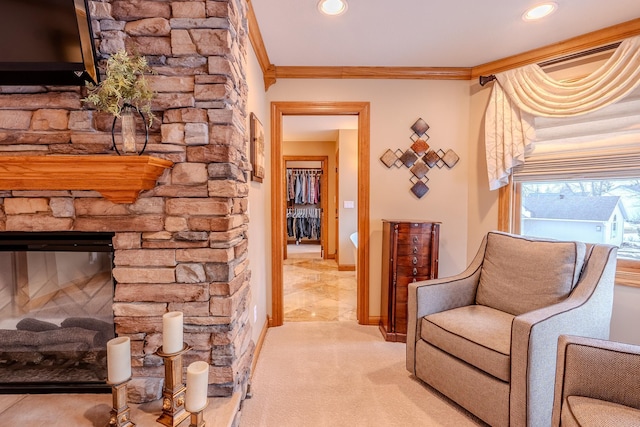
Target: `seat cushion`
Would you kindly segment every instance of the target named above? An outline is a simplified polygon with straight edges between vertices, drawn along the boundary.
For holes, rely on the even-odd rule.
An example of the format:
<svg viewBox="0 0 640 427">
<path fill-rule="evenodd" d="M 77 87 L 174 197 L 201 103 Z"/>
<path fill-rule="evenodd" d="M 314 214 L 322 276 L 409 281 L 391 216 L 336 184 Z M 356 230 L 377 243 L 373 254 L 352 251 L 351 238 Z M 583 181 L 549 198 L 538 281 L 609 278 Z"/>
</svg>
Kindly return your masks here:
<svg viewBox="0 0 640 427">
<path fill-rule="evenodd" d="M 561 414 L 562 426 L 601 427 L 623 427 L 640 426 L 640 410 L 638 409 L 606 401 L 580 396 L 568 396 L 564 405 L 563 405 Z"/>
<path fill-rule="evenodd" d="M 430 344 L 455 357 L 505 382 L 510 382 L 510 361 L 511 327 L 514 316 L 485 306 L 477 305 L 471 305 L 433 314 L 423 317 L 421 325 L 421 338 Z"/>
<path fill-rule="evenodd" d="M 586 247 L 585 243 L 535 239 L 503 233 L 492 232 L 487 235 L 487 243 L 476 298 L 476 303 L 517 315 L 560 302 L 567 297 L 577 282 L 585 259 Z"/>
</svg>

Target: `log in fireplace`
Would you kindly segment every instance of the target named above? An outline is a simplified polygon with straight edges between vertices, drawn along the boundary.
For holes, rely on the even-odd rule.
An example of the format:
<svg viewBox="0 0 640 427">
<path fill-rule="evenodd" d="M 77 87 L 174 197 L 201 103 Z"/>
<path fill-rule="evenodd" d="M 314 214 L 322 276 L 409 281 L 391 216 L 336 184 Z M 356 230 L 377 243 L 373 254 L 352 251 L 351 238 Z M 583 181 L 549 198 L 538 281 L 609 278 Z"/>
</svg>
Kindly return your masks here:
<svg viewBox="0 0 640 427">
<path fill-rule="evenodd" d="M 113 254 L 112 233 L 52 232 L 2 232 L 0 236 L 0 393 L 87 392 L 110 392 L 106 382 L 106 342 L 115 336 L 113 314 L 114 281 L 112 277 Z"/>
</svg>

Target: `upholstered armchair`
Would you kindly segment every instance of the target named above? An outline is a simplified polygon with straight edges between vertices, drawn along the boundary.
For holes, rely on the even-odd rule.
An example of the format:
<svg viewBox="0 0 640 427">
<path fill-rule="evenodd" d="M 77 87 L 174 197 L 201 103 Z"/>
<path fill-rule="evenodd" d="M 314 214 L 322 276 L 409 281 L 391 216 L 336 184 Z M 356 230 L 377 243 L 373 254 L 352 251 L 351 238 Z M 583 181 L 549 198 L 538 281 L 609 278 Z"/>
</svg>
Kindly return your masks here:
<svg viewBox="0 0 640 427">
<path fill-rule="evenodd" d="M 409 284 L 408 298 L 407 368 L 412 374 L 492 426 L 537 426 L 548 427 L 551 423 L 558 337 L 562 333 L 608 339 L 612 305 L 617 248 L 613 246 L 535 239 L 491 231 L 485 237 L 476 256 L 464 272 L 452 277 Z"/>
<path fill-rule="evenodd" d="M 634 427 L 640 426 L 640 346 L 588 338 L 562 335 L 559 340 L 555 392 L 553 411 L 553 427 L 599 426 Z"/>
</svg>

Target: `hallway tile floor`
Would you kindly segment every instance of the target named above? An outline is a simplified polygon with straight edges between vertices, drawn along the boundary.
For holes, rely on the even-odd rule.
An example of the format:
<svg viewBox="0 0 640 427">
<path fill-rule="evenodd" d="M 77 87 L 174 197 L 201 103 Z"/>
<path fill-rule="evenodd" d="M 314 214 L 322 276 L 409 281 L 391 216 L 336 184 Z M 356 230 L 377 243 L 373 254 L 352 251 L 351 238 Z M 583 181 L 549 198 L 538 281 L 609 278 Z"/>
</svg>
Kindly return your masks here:
<svg viewBox="0 0 640 427">
<path fill-rule="evenodd" d="M 318 252 L 313 252 L 313 245 L 299 245 L 303 248 L 289 245 L 288 252 L 288 258 L 284 262 L 283 290 L 284 298 L 284 321 L 288 322 L 356 320 L 356 271 L 339 271 L 335 260 L 323 260 Z"/>
</svg>

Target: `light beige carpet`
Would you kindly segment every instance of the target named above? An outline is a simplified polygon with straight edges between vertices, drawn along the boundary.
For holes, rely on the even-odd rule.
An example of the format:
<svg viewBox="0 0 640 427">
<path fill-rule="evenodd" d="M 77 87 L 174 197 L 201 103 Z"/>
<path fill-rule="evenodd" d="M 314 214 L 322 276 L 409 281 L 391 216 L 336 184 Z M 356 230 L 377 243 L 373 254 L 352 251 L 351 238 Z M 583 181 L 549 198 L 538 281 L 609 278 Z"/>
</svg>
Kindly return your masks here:
<svg viewBox="0 0 640 427">
<path fill-rule="evenodd" d="M 405 344 L 384 342 L 377 327 L 358 325 L 354 322 L 296 322 L 268 330 L 251 383 L 252 397 L 242 403 L 240 426 L 247 427 L 386 426 L 443 426 L 460 427 L 481 425 L 452 403 L 411 376 L 405 368 Z"/>
</svg>

